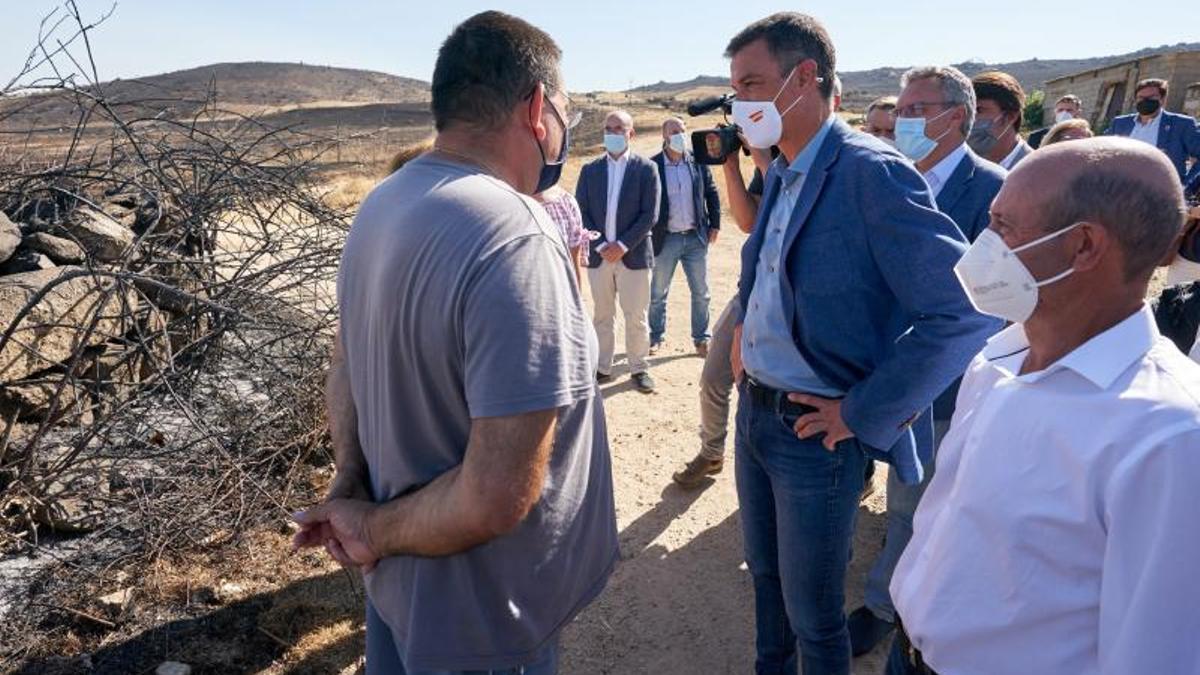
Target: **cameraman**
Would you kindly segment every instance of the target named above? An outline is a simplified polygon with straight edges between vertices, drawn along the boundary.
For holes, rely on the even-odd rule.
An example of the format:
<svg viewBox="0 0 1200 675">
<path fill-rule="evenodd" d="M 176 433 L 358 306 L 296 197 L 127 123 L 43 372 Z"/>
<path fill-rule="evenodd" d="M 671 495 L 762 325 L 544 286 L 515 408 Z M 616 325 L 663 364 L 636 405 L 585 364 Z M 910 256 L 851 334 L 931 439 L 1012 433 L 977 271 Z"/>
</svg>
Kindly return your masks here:
<svg viewBox="0 0 1200 675">
<path fill-rule="evenodd" d="M 714 326 L 700 381 L 700 431 L 701 447 L 699 453 L 680 470 L 673 474 L 673 480 L 684 488 L 695 488 L 705 483 L 709 476 L 720 473 L 723 468 L 729 413 L 729 403 L 734 383 L 730 357 L 735 322 L 741 311 L 736 294 L 725 307 Z M 730 152 L 722 164 L 730 209 L 738 228 L 749 235 L 752 230 L 762 195 L 763 177 L 775 151 L 750 149 L 754 170 L 751 185 L 747 186 L 741 171 L 741 151 Z M 751 148 L 745 138 L 740 136 L 742 147 Z"/>
</svg>

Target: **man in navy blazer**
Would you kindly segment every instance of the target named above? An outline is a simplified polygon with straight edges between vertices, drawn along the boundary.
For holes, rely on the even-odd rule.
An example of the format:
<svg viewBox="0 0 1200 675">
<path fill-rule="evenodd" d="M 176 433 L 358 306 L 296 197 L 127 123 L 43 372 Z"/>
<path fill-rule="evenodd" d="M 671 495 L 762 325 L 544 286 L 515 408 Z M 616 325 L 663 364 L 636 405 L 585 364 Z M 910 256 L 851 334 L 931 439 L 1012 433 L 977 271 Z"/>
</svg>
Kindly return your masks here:
<svg viewBox="0 0 1200 675">
<path fill-rule="evenodd" d="M 1135 138 L 1156 146 L 1166 154 L 1177 170 L 1181 181 L 1185 181 L 1189 174 L 1186 165 L 1188 159 L 1200 160 L 1200 127 L 1195 119 L 1189 116 L 1166 111 L 1163 106 L 1167 98 L 1168 84 L 1165 80 L 1153 78 L 1138 82 L 1135 92 L 1135 105 L 1137 113 L 1114 118 L 1106 134 Z"/>
<path fill-rule="evenodd" d="M 691 296 L 691 333 L 694 347 L 701 357 L 706 356 L 709 339 L 709 311 L 710 295 L 707 282 L 707 245 L 716 241 L 720 226 L 720 197 L 708 166 L 696 163 L 687 148 L 686 126 L 682 119 L 673 116 L 663 123 L 663 151 L 650 158 L 656 165 L 660 181 L 661 198 L 658 218 L 652 231 L 654 261 L 649 318 L 652 354 L 663 341 L 666 326 L 666 304 L 669 290 L 676 267 L 682 264 Z"/>
<path fill-rule="evenodd" d="M 844 611 L 846 567 L 867 456 L 886 461 L 905 483 L 919 483 L 931 458 L 932 428 L 913 425 L 983 347 L 994 323 L 974 311 L 951 269 L 966 250 L 966 240 L 950 218 L 937 211 L 928 186 L 906 158 L 874 137 L 855 132 L 829 112 L 835 61 L 833 44 L 823 26 L 810 16 L 784 11 L 752 24 L 730 41 L 731 77 L 739 102 L 732 113 L 749 141 L 758 148 L 777 144 L 782 153 L 770 168 L 757 224 L 745 246 L 739 287 L 743 313 L 732 361 L 740 380 L 735 466 L 746 558 L 754 582 L 757 632 L 757 672 L 795 673 L 800 660 L 806 675 L 849 674 L 851 649 Z"/>
<path fill-rule="evenodd" d="M 660 198 L 660 182 L 655 164 L 631 151 L 628 144 L 634 135 L 633 119 L 626 111 L 617 110 L 606 116 L 604 138 L 606 154 L 583 167 L 576 188 L 576 196 L 585 228 L 601 235 L 590 243 L 588 274 L 594 302 L 594 324 L 599 344 L 598 382 L 611 381 L 615 344 L 614 321 L 618 299 L 624 315 L 626 352 L 632 379 L 638 390 L 647 393 L 653 391 L 654 383 L 648 372 L 648 357 L 650 345 L 648 314 L 653 257 L 649 235 L 658 217 Z"/>
<path fill-rule="evenodd" d="M 1008 173 L 1000 166 L 978 156 L 966 143 L 976 112 L 976 98 L 972 81 L 957 68 L 931 66 L 911 69 L 903 77 L 896 111 L 898 130 L 924 125 L 924 132 L 919 136 L 900 134 L 897 147 L 910 158 L 929 186 L 939 211 L 949 216 L 968 241 L 973 242 L 990 223 L 990 208 Z M 895 625 L 895 612 L 888 590 L 893 570 L 912 534 L 913 515 L 933 472 L 931 463 L 922 481 L 914 485 L 903 484 L 893 472 L 889 474 L 887 489 L 887 531 L 885 543 L 868 575 L 863 606 L 851 613 L 848 622 L 853 652 L 856 656 L 869 652 L 892 631 Z M 936 399 L 933 411 L 933 452 L 949 428 L 958 388 L 957 382 Z M 1002 328 L 1002 321 L 992 320 L 994 332 Z"/>
</svg>

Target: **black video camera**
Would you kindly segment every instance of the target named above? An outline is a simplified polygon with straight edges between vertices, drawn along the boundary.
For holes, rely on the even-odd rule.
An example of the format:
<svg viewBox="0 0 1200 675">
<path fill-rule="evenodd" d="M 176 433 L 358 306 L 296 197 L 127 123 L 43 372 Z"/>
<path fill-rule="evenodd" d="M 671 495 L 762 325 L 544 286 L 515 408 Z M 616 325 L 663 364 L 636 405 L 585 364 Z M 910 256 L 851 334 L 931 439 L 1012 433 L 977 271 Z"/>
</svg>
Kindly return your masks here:
<svg viewBox="0 0 1200 675">
<path fill-rule="evenodd" d="M 743 148 L 739 135 L 740 129 L 736 124 L 728 124 L 728 116 L 731 112 L 735 94 L 729 93 L 724 95 L 697 100 L 688 105 L 687 112 L 690 116 L 701 116 L 720 109 L 726 117 L 726 122 L 718 125 L 714 128 L 694 131 L 691 136 L 693 155 L 698 163 L 708 165 L 722 165 L 729 155 Z"/>
</svg>

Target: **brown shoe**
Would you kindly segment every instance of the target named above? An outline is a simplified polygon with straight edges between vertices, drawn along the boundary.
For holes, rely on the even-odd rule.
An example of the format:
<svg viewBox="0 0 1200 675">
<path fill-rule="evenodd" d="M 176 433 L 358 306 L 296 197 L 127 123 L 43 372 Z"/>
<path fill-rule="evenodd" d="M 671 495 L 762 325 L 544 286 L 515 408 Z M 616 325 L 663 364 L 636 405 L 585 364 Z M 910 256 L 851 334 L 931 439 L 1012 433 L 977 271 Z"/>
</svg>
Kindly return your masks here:
<svg viewBox="0 0 1200 675">
<path fill-rule="evenodd" d="M 709 350 L 709 343 L 706 339 L 701 341 L 696 341 L 694 344 L 697 355 L 701 358 L 706 358 L 708 354 Z"/>
<path fill-rule="evenodd" d="M 708 459 L 702 455 L 697 455 L 694 459 L 687 463 L 683 470 L 673 474 L 673 480 L 682 487 L 689 488 L 696 487 L 704 483 L 707 477 L 720 473 L 723 468 L 723 459 L 715 460 Z"/>
</svg>

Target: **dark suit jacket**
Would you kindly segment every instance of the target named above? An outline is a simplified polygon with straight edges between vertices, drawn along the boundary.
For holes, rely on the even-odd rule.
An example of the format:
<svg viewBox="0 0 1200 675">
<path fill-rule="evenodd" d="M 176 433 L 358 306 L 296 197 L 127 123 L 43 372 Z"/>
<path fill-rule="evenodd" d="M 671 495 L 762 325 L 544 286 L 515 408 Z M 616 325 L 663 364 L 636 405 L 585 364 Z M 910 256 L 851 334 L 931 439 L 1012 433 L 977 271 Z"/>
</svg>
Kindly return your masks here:
<svg viewBox="0 0 1200 675">
<path fill-rule="evenodd" d="M 973 242 L 990 223 L 990 205 L 998 193 L 1008 172 L 1000 166 L 981 157 L 967 147 L 965 156 L 953 172 L 936 198 L 937 209 L 947 215 L 954 221 L 969 242 Z"/>
<path fill-rule="evenodd" d="M 653 253 L 649 240 L 650 231 L 658 218 L 661 186 L 655 163 L 630 151 L 618 199 L 616 223 L 616 237 L 628 250 L 622 261 L 628 269 L 646 269 L 653 265 Z M 601 238 L 592 241 L 589 251 L 588 267 L 599 267 L 603 260 L 596 249 L 605 242 L 608 188 L 608 155 L 605 154 L 583 167 L 576 188 L 576 195 L 585 229 L 601 233 Z"/>
<path fill-rule="evenodd" d="M 871 136 L 856 132 L 838 119 L 825 138 L 804 181 L 782 242 L 784 263 L 779 276 L 757 280 L 757 262 L 768 228 L 765 224 L 781 191 L 778 161 L 768 173 L 764 198 L 755 227 L 743 250 L 740 292 L 742 308 L 747 307 L 754 283 L 778 283 L 794 344 L 819 377 L 832 387 L 847 392 L 842 404 L 842 416 L 870 456 L 891 463 L 904 483 L 919 482 L 932 456 L 932 425 L 913 426 L 934 401 L 963 372 L 994 330 L 994 322 L 973 309 L 952 270 L 966 249 L 966 240 L 950 218 L 937 210 L 927 184 L 903 155 Z"/>
<path fill-rule="evenodd" d="M 1032 132 L 1027 139 L 1028 144 L 1035 149 L 1039 148 L 1046 135 L 1052 127 L 1045 127 Z"/>
<path fill-rule="evenodd" d="M 1159 126 L 1157 147 L 1164 152 L 1175 166 L 1181 181 L 1185 180 L 1186 170 L 1186 162 L 1189 157 L 1200 159 L 1200 127 L 1195 119 L 1190 116 L 1163 111 Z M 1130 136 L 1136 123 L 1136 113 L 1114 118 L 1106 135 Z"/>
<path fill-rule="evenodd" d="M 720 229 L 720 198 L 709 168 L 695 162 L 692 155 L 688 153 L 684 160 L 692 175 L 692 197 L 694 213 L 696 216 L 695 233 L 703 244 L 707 246 L 710 231 Z M 656 164 L 660 181 L 661 197 L 658 218 L 652 231 L 652 241 L 655 254 L 659 252 L 668 233 L 668 224 L 670 213 L 670 206 L 666 181 L 665 152 L 660 152 L 650 159 Z"/>
<path fill-rule="evenodd" d="M 936 200 L 938 210 L 950 217 L 969 242 L 973 242 L 990 224 L 990 206 L 1001 188 L 1007 174 L 1003 168 L 979 156 L 967 146 L 966 154 L 938 194 Z M 950 420 L 954 411 L 960 380 L 956 382 L 934 402 L 934 420 Z M 993 328 L 996 332 L 1003 327 L 1003 322 L 995 318 Z"/>
</svg>

